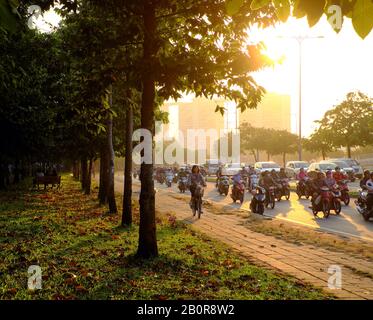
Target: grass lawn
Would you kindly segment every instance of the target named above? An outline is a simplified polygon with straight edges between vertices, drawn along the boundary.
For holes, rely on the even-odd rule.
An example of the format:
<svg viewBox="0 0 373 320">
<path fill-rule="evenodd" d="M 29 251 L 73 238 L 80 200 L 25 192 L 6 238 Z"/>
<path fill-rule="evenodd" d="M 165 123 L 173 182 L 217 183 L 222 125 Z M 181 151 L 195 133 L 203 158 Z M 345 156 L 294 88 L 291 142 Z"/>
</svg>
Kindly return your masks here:
<svg viewBox="0 0 373 320">
<path fill-rule="evenodd" d="M 288 277 L 252 265 L 225 245 L 210 239 L 196 232 L 184 224 L 176 222 L 172 217 L 158 214 L 157 218 L 159 253 L 159 257 L 148 261 L 135 258 L 138 238 L 138 207 L 134 208 L 134 226 L 129 229 L 120 228 L 120 215 L 108 215 L 104 207 L 98 205 L 96 189 L 91 196 L 84 196 L 80 191 L 79 184 L 66 174 L 62 181 L 61 190 L 30 191 L 26 184 L 18 189 L 0 193 L 0 299 L 211 299 L 326 299 L 331 298 L 326 293 Z M 27 289 L 28 269 L 32 265 L 39 265 L 42 269 L 42 289 L 33 291 Z"/>
</svg>

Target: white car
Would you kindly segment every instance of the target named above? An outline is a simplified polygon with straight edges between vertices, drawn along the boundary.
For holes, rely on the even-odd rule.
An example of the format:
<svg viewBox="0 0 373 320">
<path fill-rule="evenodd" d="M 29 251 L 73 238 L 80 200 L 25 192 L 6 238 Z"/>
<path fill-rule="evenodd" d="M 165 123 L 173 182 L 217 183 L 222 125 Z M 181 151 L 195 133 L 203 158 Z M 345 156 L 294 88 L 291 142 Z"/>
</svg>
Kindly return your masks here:
<svg viewBox="0 0 373 320">
<path fill-rule="evenodd" d="M 280 172 L 281 166 L 276 163 L 271 161 L 269 162 L 259 162 L 255 163 L 254 168 L 258 173 L 261 173 L 267 171 L 271 172 L 273 170 L 277 171 L 275 172 Z"/>
<path fill-rule="evenodd" d="M 242 170 L 242 165 L 239 163 L 228 163 L 230 164 L 226 164 L 222 169 L 222 175 L 231 176 L 232 176 L 238 173 Z"/>
<path fill-rule="evenodd" d="M 340 161 L 342 161 L 348 165 L 348 167 L 353 168 L 354 170 L 354 174 L 357 178 L 361 179 L 363 177 L 363 173 L 364 171 L 362 167 L 356 160 L 348 158 L 340 158 L 336 159 L 330 159 L 331 162 Z"/>
<path fill-rule="evenodd" d="M 301 168 L 305 169 L 305 171 L 307 171 L 310 165 L 308 162 L 302 161 L 291 161 L 287 162 L 285 169 L 287 176 L 291 178 L 295 178 L 299 172 Z"/>
</svg>

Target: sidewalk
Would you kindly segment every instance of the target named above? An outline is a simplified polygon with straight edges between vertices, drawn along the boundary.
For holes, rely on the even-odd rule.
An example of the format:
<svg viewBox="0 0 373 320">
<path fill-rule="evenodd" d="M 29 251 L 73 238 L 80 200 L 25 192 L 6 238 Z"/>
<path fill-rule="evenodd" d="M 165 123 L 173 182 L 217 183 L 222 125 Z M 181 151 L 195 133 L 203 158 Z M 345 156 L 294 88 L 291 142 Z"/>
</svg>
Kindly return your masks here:
<svg viewBox="0 0 373 320">
<path fill-rule="evenodd" d="M 324 289 L 341 299 L 373 299 L 373 262 L 337 252 L 330 251 L 308 245 L 296 245 L 276 238 L 252 231 L 243 226 L 245 219 L 234 215 L 214 215 L 209 208 L 205 208 L 201 219 L 193 218 L 188 205 L 184 200 L 178 200 L 161 190 L 157 195 L 156 206 L 158 210 L 164 213 L 174 213 L 178 219 L 182 220 L 209 236 L 227 244 L 253 262 L 262 266 L 276 269 L 281 272 L 289 274 L 300 280 Z M 333 265 L 340 266 L 342 271 L 342 290 L 328 289 L 328 280 L 330 276 L 327 269 Z"/>
</svg>

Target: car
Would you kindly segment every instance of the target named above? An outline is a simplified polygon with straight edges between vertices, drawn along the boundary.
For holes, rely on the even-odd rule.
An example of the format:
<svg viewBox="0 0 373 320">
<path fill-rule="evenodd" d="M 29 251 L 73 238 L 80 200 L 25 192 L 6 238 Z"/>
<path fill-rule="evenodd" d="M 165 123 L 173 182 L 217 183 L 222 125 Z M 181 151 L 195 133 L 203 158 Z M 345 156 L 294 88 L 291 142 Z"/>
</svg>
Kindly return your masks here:
<svg viewBox="0 0 373 320">
<path fill-rule="evenodd" d="M 230 164 L 226 164 L 222 169 L 222 175 L 231 176 L 232 176 L 238 173 L 242 170 L 242 164 L 240 163 L 228 163 Z"/>
<path fill-rule="evenodd" d="M 270 161 L 266 162 L 256 162 L 254 166 L 254 169 L 259 173 L 261 173 L 265 171 L 270 171 L 275 170 L 276 172 L 280 172 L 281 167 L 277 163 Z"/>
<path fill-rule="evenodd" d="M 308 176 L 313 179 L 314 178 L 315 178 L 318 172 L 321 172 L 325 174 L 328 170 L 329 171 L 335 172 L 335 167 L 336 169 L 337 165 L 331 162 L 324 161 L 326 162 L 317 162 L 311 163 L 307 171 Z"/>
<path fill-rule="evenodd" d="M 296 177 L 299 172 L 301 168 L 303 168 L 307 171 L 310 165 L 308 162 L 304 161 L 291 161 L 287 162 L 285 169 L 287 176 L 291 178 L 296 178 Z"/>
<path fill-rule="evenodd" d="M 333 162 L 336 161 L 342 161 L 344 162 L 350 167 L 354 169 L 355 178 L 356 177 L 360 179 L 364 176 L 363 175 L 364 170 L 357 160 L 356 160 L 349 158 L 334 158 L 336 159 L 331 159 L 329 160 Z"/>
<path fill-rule="evenodd" d="M 327 163 L 334 164 L 333 170 L 333 172 L 336 167 L 339 167 L 341 170 L 343 172 L 348 176 L 349 180 L 354 181 L 355 181 L 355 170 L 346 163 L 346 162 L 338 160 L 325 160 L 320 162 L 321 163 Z"/>
<path fill-rule="evenodd" d="M 206 161 L 205 168 L 208 176 L 211 176 L 216 175 L 217 170 L 218 170 L 221 164 L 221 162 L 219 160 L 215 159 L 211 159 Z"/>
</svg>

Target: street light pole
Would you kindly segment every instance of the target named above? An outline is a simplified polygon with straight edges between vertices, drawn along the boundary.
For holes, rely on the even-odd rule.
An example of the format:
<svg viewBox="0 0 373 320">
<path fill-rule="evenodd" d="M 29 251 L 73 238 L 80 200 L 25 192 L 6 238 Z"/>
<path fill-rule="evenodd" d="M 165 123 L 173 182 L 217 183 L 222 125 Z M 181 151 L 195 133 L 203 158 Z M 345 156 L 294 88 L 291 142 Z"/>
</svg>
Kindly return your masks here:
<svg viewBox="0 0 373 320">
<path fill-rule="evenodd" d="M 309 39 L 316 39 L 325 38 L 322 36 L 314 36 L 316 37 L 309 36 L 305 36 L 299 35 L 301 36 L 285 37 L 280 36 L 277 38 L 288 38 L 297 40 L 299 45 L 299 109 L 298 113 L 299 117 L 298 122 L 298 131 L 299 135 L 298 140 L 298 153 L 299 161 L 302 161 L 302 55 L 303 51 L 302 49 L 303 41 Z"/>
</svg>

